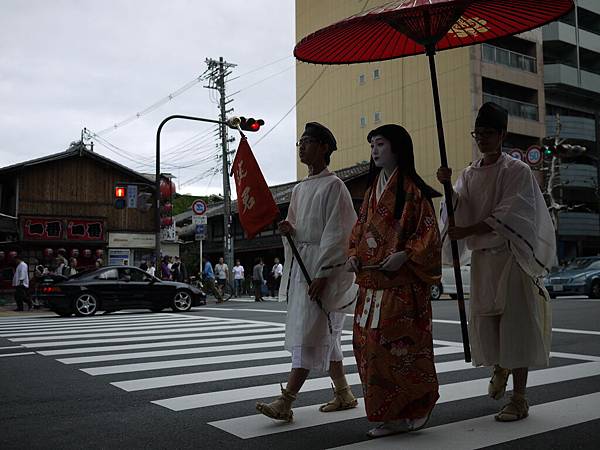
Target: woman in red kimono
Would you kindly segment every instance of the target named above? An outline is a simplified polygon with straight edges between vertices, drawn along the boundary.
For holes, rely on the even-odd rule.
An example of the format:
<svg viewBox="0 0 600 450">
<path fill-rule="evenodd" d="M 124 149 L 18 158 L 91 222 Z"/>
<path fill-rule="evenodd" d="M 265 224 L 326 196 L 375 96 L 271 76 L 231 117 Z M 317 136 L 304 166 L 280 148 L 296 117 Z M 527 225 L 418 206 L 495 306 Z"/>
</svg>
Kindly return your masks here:
<svg viewBox="0 0 600 450">
<path fill-rule="evenodd" d="M 357 222 L 353 229 L 349 245 L 348 270 L 357 273 L 356 283 L 360 286 L 359 296 L 355 311 L 353 346 L 362 383 L 368 419 L 382 424 L 366 433 L 371 438 L 416 430 L 424 427 L 438 398 L 438 383 L 434 364 L 430 286 L 441 279 L 441 241 L 431 198 L 441 195 L 425 183 L 415 170 L 412 139 L 406 130 L 398 125 L 388 124 L 371 131 L 368 136 L 372 153 L 369 183 Z"/>
</svg>

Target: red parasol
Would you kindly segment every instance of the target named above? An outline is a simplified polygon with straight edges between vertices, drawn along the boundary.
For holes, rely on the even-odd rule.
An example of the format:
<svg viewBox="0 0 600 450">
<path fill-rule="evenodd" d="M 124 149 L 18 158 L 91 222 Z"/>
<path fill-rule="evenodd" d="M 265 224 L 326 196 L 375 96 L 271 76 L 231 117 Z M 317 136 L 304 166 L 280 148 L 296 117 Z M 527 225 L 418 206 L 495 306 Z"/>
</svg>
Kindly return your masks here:
<svg viewBox="0 0 600 450">
<path fill-rule="evenodd" d="M 400 0 L 356 15 L 324 28 L 302 39 L 294 49 L 294 56 L 301 61 L 319 64 L 347 64 L 379 61 L 426 53 L 429 59 L 441 162 L 442 167 L 448 167 L 446 153 L 434 55 L 436 51 L 472 45 L 534 29 L 557 19 L 571 10 L 574 3 L 570 0 Z M 457 242 L 451 241 L 454 268 L 465 357 L 465 361 L 471 361 Z M 452 186 L 447 182 L 444 186 L 449 225 L 454 226 L 454 214 L 452 206 Z"/>
</svg>

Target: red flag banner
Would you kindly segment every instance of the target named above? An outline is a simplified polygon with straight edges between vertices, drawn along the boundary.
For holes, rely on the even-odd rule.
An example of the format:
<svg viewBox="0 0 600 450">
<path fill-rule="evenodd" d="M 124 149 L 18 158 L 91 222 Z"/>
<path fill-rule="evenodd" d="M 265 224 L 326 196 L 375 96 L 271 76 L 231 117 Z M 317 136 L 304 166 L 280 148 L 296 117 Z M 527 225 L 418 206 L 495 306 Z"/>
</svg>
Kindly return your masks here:
<svg viewBox="0 0 600 450">
<path fill-rule="evenodd" d="M 239 219 L 248 239 L 252 238 L 266 227 L 274 222 L 279 215 L 279 211 L 245 136 L 242 136 L 233 164 L 232 170 L 236 186 Z"/>
</svg>

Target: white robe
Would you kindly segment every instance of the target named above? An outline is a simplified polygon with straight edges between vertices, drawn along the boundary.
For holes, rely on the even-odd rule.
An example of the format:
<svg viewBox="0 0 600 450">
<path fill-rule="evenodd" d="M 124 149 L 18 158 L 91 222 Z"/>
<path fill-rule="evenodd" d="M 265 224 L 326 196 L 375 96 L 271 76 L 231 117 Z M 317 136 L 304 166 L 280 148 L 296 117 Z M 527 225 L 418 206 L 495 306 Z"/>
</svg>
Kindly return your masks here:
<svg viewBox="0 0 600 450">
<path fill-rule="evenodd" d="M 503 153 L 494 164 L 481 166 L 481 160 L 466 168 L 461 174 L 454 188 L 455 224 L 460 227 L 471 226 L 483 221 L 492 228 L 493 232 L 470 236 L 458 244 L 462 257 L 467 250 L 472 250 L 470 319 L 469 323 L 474 365 L 500 364 L 509 368 L 544 365 L 547 361 L 550 341 L 550 326 L 551 316 L 548 301 L 549 297 L 540 279 L 556 262 L 555 234 L 550 215 L 536 180 L 527 165 Z M 451 263 L 450 241 L 447 237 L 446 210 L 442 205 L 443 263 Z M 514 318 L 528 316 L 527 327 L 522 321 L 517 324 Z"/>
<path fill-rule="evenodd" d="M 326 313 L 308 296 L 308 285 L 297 263 L 285 238 L 283 240 L 285 252 L 285 262 L 280 290 L 280 298 L 287 298 L 288 306 L 285 347 L 293 353 L 317 356 L 296 366 L 311 369 L 327 370 L 332 353 L 339 358 L 341 350 L 340 339 L 345 313 L 352 311 L 358 288 L 354 283 L 354 274 L 346 271 L 344 266 L 350 233 L 357 218 L 349 191 L 341 180 L 325 168 L 321 173 L 306 178 L 296 185 L 293 191 L 286 220 L 290 222 L 295 230 L 294 240 L 311 279 L 319 277 L 327 277 L 328 281 L 324 292 L 320 299 L 324 310 L 329 312 L 332 328 L 330 332 Z M 303 348 L 316 348 L 319 350 L 307 352 Z"/>
</svg>

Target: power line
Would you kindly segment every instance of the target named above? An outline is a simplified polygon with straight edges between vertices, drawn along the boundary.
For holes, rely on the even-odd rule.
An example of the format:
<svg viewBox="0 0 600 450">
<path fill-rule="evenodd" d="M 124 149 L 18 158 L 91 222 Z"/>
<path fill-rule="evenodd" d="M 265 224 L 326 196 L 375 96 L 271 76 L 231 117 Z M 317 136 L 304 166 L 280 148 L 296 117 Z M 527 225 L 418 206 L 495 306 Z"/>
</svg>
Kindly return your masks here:
<svg viewBox="0 0 600 450">
<path fill-rule="evenodd" d="M 275 64 L 279 62 L 289 58 L 293 58 L 292 54 L 286 56 L 278 59 L 269 63 L 267 63 L 263 65 L 244 73 L 233 78 L 226 80 L 229 82 L 234 81 L 244 76 L 255 72 L 258 71 Z"/>
<path fill-rule="evenodd" d="M 295 67 L 296 66 L 292 65 L 279 72 L 270 75 L 254 83 L 244 87 L 237 91 L 233 93 L 228 95 L 227 98 L 231 97 L 245 90 L 255 86 L 264 82 L 265 81 L 270 79 L 276 76 L 286 72 Z"/>
<path fill-rule="evenodd" d="M 98 132 L 97 134 L 105 134 L 117 130 L 117 129 L 126 125 L 157 109 L 185 92 L 203 80 L 203 76 L 205 75 L 206 71 L 178 89 L 139 112 Z"/>
</svg>

